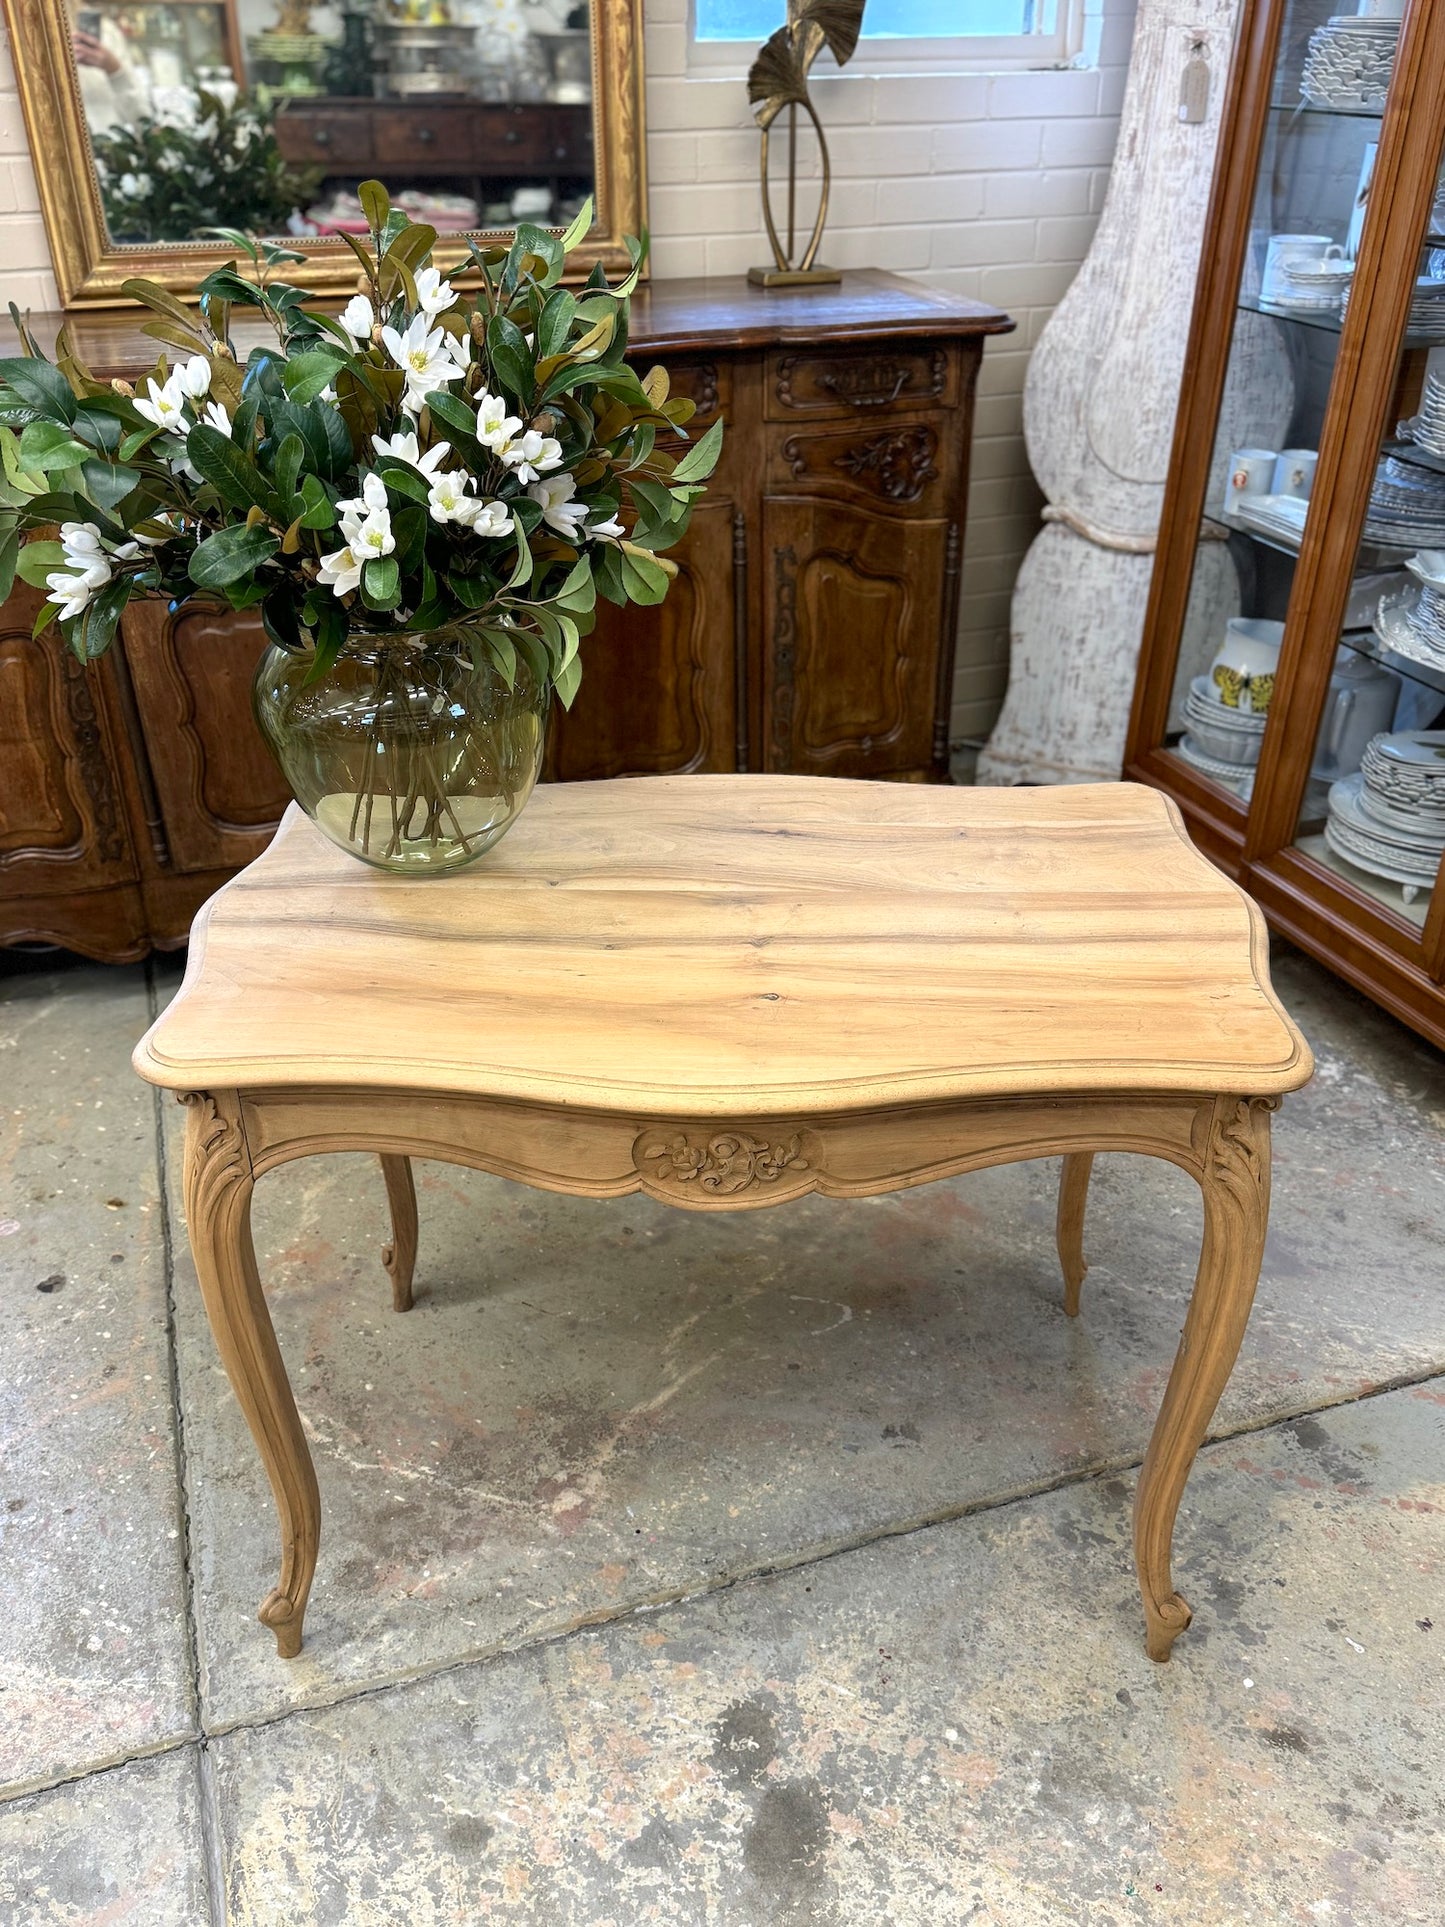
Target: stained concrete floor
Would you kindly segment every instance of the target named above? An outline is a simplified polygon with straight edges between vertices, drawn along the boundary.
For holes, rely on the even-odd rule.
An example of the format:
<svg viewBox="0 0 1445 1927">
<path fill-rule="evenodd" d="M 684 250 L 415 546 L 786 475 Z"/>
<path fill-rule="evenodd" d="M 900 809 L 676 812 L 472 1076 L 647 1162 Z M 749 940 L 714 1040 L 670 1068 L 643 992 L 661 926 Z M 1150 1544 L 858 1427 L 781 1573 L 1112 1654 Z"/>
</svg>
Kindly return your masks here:
<svg viewBox="0 0 1445 1927">
<path fill-rule="evenodd" d="M 1015 1166 L 880 1200 L 700 1219 L 648 1203 L 561 1200 L 434 1164 L 419 1167 L 422 1237 L 416 1309 L 390 1313 L 380 1173 L 362 1157 L 285 1167 L 257 1189 L 256 1245 L 320 1474 L 326 1528 L 302 1659 L 285 1665 L 252 1613 L 274 1577 L 275 1529 L 263 1477 L 203 1324 L 177 1197 L 180 1111 L 130 1075 L 127 1054 L 179 972 L 8 960 L 0 977 L 0 1917 L 6 1927 L 388 1927 L 503 1920 L 533 1927 L 862 1927 L 1099 1927 L 1445 1923 L 1439 1860 L 1445 1789 L 1445 1060 L 1292 952 L 1276 979 L 1316 1049 L 1318 1077 L 1277 1119 L 1274 1217 L 1255 1318 L 1179 1518 L 1176 1570 L 1197 1616 L 1167 1669 L 1146 1661 L 1128 1548 L 1128 1503 L 1191 1281 L 1200 1210 L 1187 1177 L 1145 1159 L 1101 1159 L 1090 1208 L 1084 1317 L 1065 1320 L 1051 1242 L 1054 1166 Z"/>
</svg>

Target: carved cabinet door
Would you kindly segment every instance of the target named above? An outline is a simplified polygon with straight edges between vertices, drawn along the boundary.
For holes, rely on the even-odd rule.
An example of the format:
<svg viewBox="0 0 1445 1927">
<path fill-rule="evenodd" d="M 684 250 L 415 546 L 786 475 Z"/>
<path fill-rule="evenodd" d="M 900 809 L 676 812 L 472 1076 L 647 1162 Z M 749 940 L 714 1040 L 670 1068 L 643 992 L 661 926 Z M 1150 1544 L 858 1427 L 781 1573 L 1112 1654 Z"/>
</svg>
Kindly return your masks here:
<svg viewBox="0 0 1445 1927">
<path fill-rule="evenodd" d="M 652 608 L 599 602 L 597 625 L 583 643 L 584 674 L 571 711 L 552 708 L 546 775 L 553 780 L 601 779 L 626 774 L 725 772 L 736 768 L 736 581 L 741 568 L 741 535 L 732 501 L 708 497 L 698 505 L 684 541 L 669 554 L 679 571 L 664 602 Z"/>
<path fill-rule="evenodd" d="M 122 637 L 171 860 L 178 871 L 213 870 L 247 864 L 266 847 L 291 795 L 252 717 L 250 682 L 266 639 L 258 620 L 226 611 L 189 607 L 173 618 L 163 603 L 137 602 L 122 617 Z"/>
<path fill-rule="evenodd" d="M 767 574 L 763 583 L 765 744 L 763 766 L 772 771 L 859 777 L 929 774 L 933 765 L 934 720 L 950 555 L 950 523 L 940 519 L 894 517 L 843 500 L 773 495 L 764 502 L 763 545 Z"/>
<path fill-rule="evenodd" d="M 116 776 L 116 749 L 103 684 L 109 665 L 80 666 L 54 627 L 37 640 L 30 635 L 40 598 L 19 586 L 0 612 L 0 897 L 23 898 L 68 894 L 129 882 L 137 875 L 123 798 Z"/>
</svg>

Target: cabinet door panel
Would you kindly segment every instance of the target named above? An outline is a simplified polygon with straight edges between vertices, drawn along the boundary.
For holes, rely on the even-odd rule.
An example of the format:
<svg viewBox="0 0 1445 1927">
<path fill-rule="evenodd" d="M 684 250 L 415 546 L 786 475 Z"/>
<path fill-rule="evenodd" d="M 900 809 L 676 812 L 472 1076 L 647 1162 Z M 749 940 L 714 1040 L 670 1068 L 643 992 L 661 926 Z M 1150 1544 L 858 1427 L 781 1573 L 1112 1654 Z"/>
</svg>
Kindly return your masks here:
<svg viewBox="0 0 1445 1927">
<path fill-rule="evenodd" d="M 223 611 L 188 609 L 173 618 L 162 603 L 136 603 L 123 616 L 122 633 L 170 850 L 179 870 L 215 869 L 246 864 L 266 846 L 291 795 L 255 724 L 251 711 L 250 684 L 257 660 L 267 642 L 257 620 Z"/>
<path fill-rule="evenodd" d="M 948 525 L 945 521 L 893 519 L 831 501 L 770 497 L 764 507 L 764 548 L 770 573 L 765 587 L 767 769 L 848 777 L 926 772 L 931 768 L 933 724 L 945 590 Z"/>
<path fill-rule="evenodd" d="M 652 608 L 599 603 L 597 627 L 583 641 L 584 674 L 571 712 L 554 705 L 547 774 L 558 781 L 623 775 L 731 771 L 735 766 L 734 509 L 728 501 L 709 501 L 698 507 L 684 541 L 670 554 L 680 570 L 664 602 Z"/>
<path fill-rule="evenodd" d="M 105 666 L 81 667 L 54 628 L 37 640 L 30 633 L 40 598 L 20 589 L 0 611 L 0 895 L 32 896 L 89 889 L 130 880 L 136 875 L 122 799 L 114 770 L 114 750 L 101 687 Z"/>
</svg>

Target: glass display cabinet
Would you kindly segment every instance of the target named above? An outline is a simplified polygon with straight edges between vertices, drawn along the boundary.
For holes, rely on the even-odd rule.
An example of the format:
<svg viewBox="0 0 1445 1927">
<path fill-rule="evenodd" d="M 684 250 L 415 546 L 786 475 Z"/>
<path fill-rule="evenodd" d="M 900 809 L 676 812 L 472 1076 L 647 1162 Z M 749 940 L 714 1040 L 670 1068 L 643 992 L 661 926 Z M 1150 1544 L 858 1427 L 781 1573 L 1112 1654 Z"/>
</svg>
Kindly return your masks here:
<svg viewBox="0 0 1445 1927">
<path fill-rule="evenodd" d="M 1445 197 L 1440 190 L 1445 121 L 1445 0 L 1364 0 L 1361 14 L 1334 14 L 1338 0 L 1243 0 L 1226 104 L 1126 756 L 1126 775 L 1170 792 L 1201 849 L 1250 889 L 1275 927 L 1437 1043 L 1445 1042 L 1445 563 Z"/>
</svg>

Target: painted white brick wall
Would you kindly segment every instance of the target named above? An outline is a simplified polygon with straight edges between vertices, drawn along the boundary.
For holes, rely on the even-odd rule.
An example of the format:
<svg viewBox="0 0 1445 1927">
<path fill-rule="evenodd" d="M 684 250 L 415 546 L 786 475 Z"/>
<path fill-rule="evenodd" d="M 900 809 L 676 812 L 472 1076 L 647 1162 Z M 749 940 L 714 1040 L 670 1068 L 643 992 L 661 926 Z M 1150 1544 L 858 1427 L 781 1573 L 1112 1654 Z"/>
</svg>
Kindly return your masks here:
<svg viewBox="0 0 1445 1927">
<path fill-rule="evenodd" d="M 1030 476 L 1021 433 L 1021 393 L 1029 352 L 1087 250 L 1107 184 L 1131 42 L 1134 0 L 1094 0 L 1097 66 L 1059 72 L 872 77 L 854 71 L 815 80 L 815 97 L 834 151 L 834 192 L 824 252 L 837 266 L 890 268 L 1009 309 L 1020 326 L 985 352 L 977 412 L 953 716 L 955 741 L 986 736 L 1002 697 L 1007 674 L 1009 598 L 1015 573 L 1038 524 L 1039 494 Z M 739 80 L 687 77 L 687 0 L 646 0 L 648 159 L 655 273 L 736 275 L 768 257 L 757 192 L 757 138 Z M 56 293 L 5 35 L 0 31 L 0 299 L 41 309 L 55 306 Z"/>
</svg>

